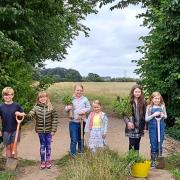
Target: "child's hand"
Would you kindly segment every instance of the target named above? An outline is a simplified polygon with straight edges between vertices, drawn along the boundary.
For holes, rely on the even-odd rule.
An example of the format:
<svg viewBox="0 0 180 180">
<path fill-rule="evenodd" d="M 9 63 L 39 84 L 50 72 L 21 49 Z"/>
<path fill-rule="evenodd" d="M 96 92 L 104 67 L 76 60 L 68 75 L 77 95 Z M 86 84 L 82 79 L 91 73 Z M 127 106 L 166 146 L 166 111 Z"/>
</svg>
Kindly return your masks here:
<svg viewBox="0 0 180 180">
<path fill-rule="evenodd" d="M 21 116 L 25 116 L 27 115 L 23 112 L 19 115 Z"/>
<path fill-rule="evenodd" d="M 25 116 L 26 115 L 23 111 L 22 113 L 17 111 L 15 113 L 16 116 Z"/>
<path fill-rule="evenodd" d="M 54 136 L 55 134 L 55 132 L 51 132 L 51 136 Z"/>
<path fill-rule="evenodd" d="M 154 117 L 162 115 L 161 114 L 161 112 L 154 112 L 153 115 Z"/>
<path fill-rule="evenodd" d="M 18 111 L 16 111 L 15 114 L 17 116 L 21 116 L 21 113 Z"/>
<path fill-rule="evenodd" d="M 160 114 L 163 119 L 165 116 L 163 112 L 160 113 L 162 114 Z"/>
<path fill-rule="evenodd" d="M 86 115 L 85 117 L 86 113 L 83 111 L 82 111 L 78 113 L 78 119 L 81 119 L 79 120 L 84 119 L 85 119 Z"/>
<path fill-rule="evenodd" d="M 103 134 L 102 137 L 104 140 L 106 138 L 106 134 Z"/>
<path fill-rule="evenodd" d="M 84 111 L 80 111 L 82 112 L 78 113 L 79 116 L 85 116 L 86 113 Z"/>
<path fill-rule="evenodd" d="M 128 122 L 127 126 L 129 130 L 130 129 L 134 129 L 134 124 L 132 122 Z"/>
<path fill-rule="evenodd" d="M 0 130 L 0 137 L 2 137 L 2 132 Z"/>
<path fill-rule="evenodd" d="M 69 106 L 66 106 L 67 111 L 72 110 L 72 105 L 67 105 Z"/>
<path fill-rule="evenodd" d="M 144 134 L 145 134 L 149 131 L 147 129 L 144 129 Z"/>
</svg>

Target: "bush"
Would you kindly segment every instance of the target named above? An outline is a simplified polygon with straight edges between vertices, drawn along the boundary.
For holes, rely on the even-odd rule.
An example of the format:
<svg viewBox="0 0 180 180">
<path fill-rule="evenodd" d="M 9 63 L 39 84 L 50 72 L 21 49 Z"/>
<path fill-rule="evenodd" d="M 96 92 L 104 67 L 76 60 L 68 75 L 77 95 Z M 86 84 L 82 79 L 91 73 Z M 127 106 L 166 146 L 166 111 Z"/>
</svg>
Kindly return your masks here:
<svg viewBox="0 0 180 180">
<path fill-rule="evenodd" d="M 71 97 L 73 96 L 67 94 L 63 96 L 62 101 L 64 105 L 71 105 L 72 103 L 73 98 Z"/>
<path fill-rule="evenodd" d="M 113 108 L 114 112 L 118 114 L 120 117 L 121 118 L 128 117 L 132 116 L 132 112 L 130 104 L 130 100 L 128 96 L 127 96 L 122 99 L 117 99 L 117 100 L 113 102 Z"/>
<path fill-rule="evenodd" d="M 167 129 L 166 132 L 168 135 L 177 140 L 180 141 L 180 132 L 179 134 L 180 130 L 180 124 L 178 123 L 177 122 L 174 126 Z"/>
</svg>

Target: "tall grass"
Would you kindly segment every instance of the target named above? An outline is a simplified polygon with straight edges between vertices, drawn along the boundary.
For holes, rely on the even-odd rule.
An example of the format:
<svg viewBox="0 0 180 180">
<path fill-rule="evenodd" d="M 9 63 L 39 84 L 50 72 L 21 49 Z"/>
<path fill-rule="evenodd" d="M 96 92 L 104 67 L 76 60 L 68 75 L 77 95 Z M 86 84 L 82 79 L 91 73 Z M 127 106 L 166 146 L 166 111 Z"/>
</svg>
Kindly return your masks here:
<svg viewBox="0 0 180 180">
<path fill-rule="evenodd" d="M 176 180 L 180 180 L 180 153 L 176 153 L 176 154 L 171 155 L 166 158 L 166 168 L 171 172 L 173 176 Z"/>
<path fill-rule="evenodd" d="M 113 180 L 127 180 L 130 174 L 130 168 L 133 163 L 134 163 L 136 158 L 137 158 L 137 154 L 136 152 L 132 152 L 125 156 L 121 157 L 115 152 L 108 149 L 104 150 L 98 151 L 96 153 L 92 153 L 89 151 L 87 151 L 83 154 L 73 159 L 68 158 L 68 156 L 65 156 L 65 158 L 60 160 L 58 163 L 61 167 L 61 175 L 56 179 L 61 180 Z"/>
<path fill-rule="evenodd" d="M 86 97 L 91 101 L 95 99 L 99 99 L 101 102 L 105 111 L 108 112 L 112 112 L 113 108 L 113 102 L 117 97 L 118 96 L 123 97 L 129 94 L 129 92 L 131 88 L 135 83 L 133 82 L 86 82 L 82 83 L 84 86 L 84 92 Z M 62 101 L 63 96 L 68 95 L 72 95 L 74 90 L 73 91 L 73 87 L 75 83 L 71 82 L 63 82 L 61 83 L 56 83 L 49 88 L 48 91 L 50 94 L 53 102 L 59 103 L 63 102 Z"/>
<path fill-rule="evenodd" d="M 0 171 L 0 180 L 13 180 L 15 176 L 15 173 L 11 172 L 6 172 Z"/>
</svg>

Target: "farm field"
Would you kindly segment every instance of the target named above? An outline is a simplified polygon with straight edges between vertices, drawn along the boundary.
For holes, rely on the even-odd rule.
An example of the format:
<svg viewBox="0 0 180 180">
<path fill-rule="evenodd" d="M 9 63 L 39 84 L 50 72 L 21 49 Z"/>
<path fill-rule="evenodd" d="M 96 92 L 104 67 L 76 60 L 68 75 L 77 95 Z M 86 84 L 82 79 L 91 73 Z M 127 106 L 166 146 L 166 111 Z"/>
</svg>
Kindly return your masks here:
<svg viewBox="0 0 180 180">
<path fill-rule="evenodd" d="M 129 94 L 129 92 L 131 88 L 135 83 L 136 82 L 83 82 L 84 89 L 84 93 L 87 98 L 91 101 L 95 99 L 99 99 L 101 102 L 106 112 L 110 112 L 112 111 L 112 107 L 113 101 L 115 101 L 117 97 L 118 96 L 123 97 Z M 71 82 L 63 82 L 59 83 L 56 83 L 49 88 L 48 90 L 52 98 L 52 101 L 60 104 L 63 96 L 69 94 L 70 96 L 73 92 L 73 86 L 77 83 Z"/>
<path fill-rule="evenodd" d="M 136 83 L 134 82 L 84 82 L 80 84 L 83 84 L 85 90 L 85 94 L 89 95 L 96 95 L 100 96 L 100 95 L 104 96 L 105 95 L 109 97 L 110 96 L 114 96 L 112 97 L 119 96 L 123 96 L 128 94 L 131 87 Z M 60 93 L 60 94 L 69 93 L 73 91 L 73 86 L 77 83 L 71 82 L 62 82 L 60 83 L 56 83 L 49 88 L 49 91 L 52 92 L 54 91 Z M 61 92 L 58 92 L 59 91 Z"/>
</svg>

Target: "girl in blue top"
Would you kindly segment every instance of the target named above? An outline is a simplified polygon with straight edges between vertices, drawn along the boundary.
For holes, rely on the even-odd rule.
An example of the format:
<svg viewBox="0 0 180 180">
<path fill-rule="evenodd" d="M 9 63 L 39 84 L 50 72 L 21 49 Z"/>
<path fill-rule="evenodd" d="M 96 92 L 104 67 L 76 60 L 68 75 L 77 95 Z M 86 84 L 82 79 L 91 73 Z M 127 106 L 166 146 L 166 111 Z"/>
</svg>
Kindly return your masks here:
<svg viewBox="0 0 180 180">
<path fill-rule="evenodd" d="M 149 101 L 149 105 L 147 106 L 145 119 L 149 126 L 149 135 L 151 147 L 151 166 L 154 167 L 155 167 L 156 163 L 155 165 L 156 158 L 158 155 L 158 142 L 157 125 L 157 121 L 160 121 L 160 153 L 162 156 L 162 145 L 164 140 L 165 126 L 164 119 L 168 118 L 167 117 L 167 115 L 164 101 L 160 93 L 158 92 L 153 92 L 151 96 Z"/>
</svg>

